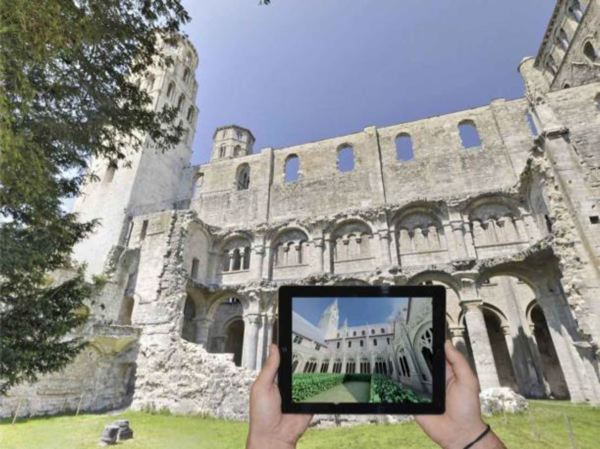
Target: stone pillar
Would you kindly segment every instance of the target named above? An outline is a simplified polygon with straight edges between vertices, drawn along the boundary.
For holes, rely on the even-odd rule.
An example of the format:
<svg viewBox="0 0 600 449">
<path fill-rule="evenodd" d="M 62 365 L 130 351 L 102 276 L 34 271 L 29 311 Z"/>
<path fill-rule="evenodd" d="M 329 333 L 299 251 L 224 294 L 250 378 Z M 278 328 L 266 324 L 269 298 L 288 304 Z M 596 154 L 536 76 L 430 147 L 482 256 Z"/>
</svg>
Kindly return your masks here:
<svg viewBox="0 0 600 449">
<path fill-rule="evenodd" d="M 499 377 L 497 372 L 490 342 L 481 306 L 483 302 L 480 300 L 462 301 L 461 304 L 465 310 L 465 322 L 468 330 L 470 342 L 477 374 L 480 384 L 482 390 L 489 388 L 500 387 Z"/>
<path fill-rule="evenodd" d="M 529 241 L 533 241 L 534 239 L 530 237 L 530 235 L 527 230 L 523 217 L 518 217 L 516 218 L 515 219 L 515 225 L 518 236 L 518 240 L 522 242 Z"/>
<path fill-rule="evenodd" d="M 264 250 L 264 246 L 260 244 L 261 245 L 254 245 L 251 252 L 253 256 L 251 259 L 251 267 L 253 275 L 253 278 L 258 280 L 262 279 L 263 269 L 263 260 L 265 252 Z"/>
<path fill-rule="evenodd" d="M 332 247 L 332 242 L 330 238 L 326 238 L 324 241 L 323 262 L 323 273 L 333 273 L 334 270 L 332 260 L 333 260 Z"/>
<path fill-rule="evenodd" d="M 325 266 L 324 262 L 325 252 L 325 247 L 324 238 L 318 237 L 313 239 L 313 245 L 314 250 L 313 252 L 313 256 L 315 260 L 310 261 L 311 264 L 316 262 L 315 266 L 316 265 L 319 273 L 325 272 Z"/>
<path fill-rule="evenodd" d="M 268 331 L 267 327 L 268 321 L 266 315 L 259 315 L 259 320 L 257 338 L 256 366 L 257 371 L 261 369 L 267 354 L 267 337 Z"/>
<path fill-rule="evenodd" d="M 195 324 L 196 338 L 196 343 L 203 345 L 208 350 L 208 339 L 211 326 L 212 326 L 213 320 L 203 317 L 194 319 Z"/>
<path fill-rule="evenodd" d="M 464 232 L 464 226 L 462 220 L 453 220 L 449 222 L 452 237 L 454 244 L 454 254 L 450 255 L 453 260 L 463 260 L 468 258 L 468 255 L 465 243 Z"/>
<path fill-rule="evenodd" d="M 545 376 L 543 364 L 541 356 L 534 333 L 535 325 L 533 324 L 528 324 L 525 333 L 529 348 L 532 356 L 532 361 L 536 371 L 538 382 L 545 396 L 549 396 L 551 392 L 550 386 Z"/>
<path fill-rule="evenodd" d="M 261 319 L 259 315 L 256 314 L 244 315 L 244 337 L 242 355 L 242 366 L 251 370 L 256 370 L 257 341 L 258 337 L 258 331 Z"/>
<path fill-rule="evenodd" d="M 383 256 L 381 262 L 385 265 L 391 265 L 392 261 L 391 257 L 390 240 L 390 234 L 388 230 L 379 230 L 378 233 L 380 241 L 380 249 Z"/>
<path fill-rule="evenodd" d="M 263 249 L 264 254 L 262 258 L 262 270 L 261 274 L 263 279 L 272 279 L 272 266 L 271 268 L 272 260 L 272 249 L 271 244 L 267 244 L 269 245 L 265 245 L 264 250 Z"/>
<path fill-rule="evenodd" d="M 267 352 L 265 356 L 266 358 L 268 355 L 268 349 L 269 345 L 273 342 L 273 326 L 276 318 L 272 315 L 268 314 L 266 317 L 267 333 L 267 338 L 266 342 Z"/>
<path fill-rule="evenodd" d="M 558 305 L 555 297 L 546 297 L 539 300 L 540 305 L 544 313 L 547 325 L 569 392 L 572 402 L 585 402 L 588 397 L 585 391 L 587 382 L 597 382 L 597 379 L 586 379 L 586 373 L 582 362 L 576 350 L 565 326 L 561 323 L 560 316 L 557 310 Z"/>
</svg>

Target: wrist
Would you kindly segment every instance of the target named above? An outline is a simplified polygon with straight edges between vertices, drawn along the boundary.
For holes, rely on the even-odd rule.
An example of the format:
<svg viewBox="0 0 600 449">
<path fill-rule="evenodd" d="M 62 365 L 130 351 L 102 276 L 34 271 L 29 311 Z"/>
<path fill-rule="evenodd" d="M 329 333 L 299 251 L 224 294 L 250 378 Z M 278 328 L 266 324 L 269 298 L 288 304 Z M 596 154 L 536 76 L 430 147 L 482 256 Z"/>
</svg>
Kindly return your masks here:
<svg viewBox="0 0 600 449">
<path fill-rule="evenodd" d="M 246 449 L 295 449 L 296 445 L 288 442 L 284 442 L 276 439 L 270 438 L 260 437 L 256 437 L 250 434 L 248 437 L 246 445 Z"/>
<path fill-rule="evenodd" d="M 463 449 L 473 442 L 487 430 L 487 424 L 480 420 L 479 421 L 468 426 L 467 428 L 458 426 L 455 430 L 454 435 L 452 436 L 446 441 L 439 445 L 444 449 Z M 490 432 L 481 440 L 474 445 L 469 449 L 480 449 L 479 443 L 487 438 L 491 432 Z"/>
</svg>

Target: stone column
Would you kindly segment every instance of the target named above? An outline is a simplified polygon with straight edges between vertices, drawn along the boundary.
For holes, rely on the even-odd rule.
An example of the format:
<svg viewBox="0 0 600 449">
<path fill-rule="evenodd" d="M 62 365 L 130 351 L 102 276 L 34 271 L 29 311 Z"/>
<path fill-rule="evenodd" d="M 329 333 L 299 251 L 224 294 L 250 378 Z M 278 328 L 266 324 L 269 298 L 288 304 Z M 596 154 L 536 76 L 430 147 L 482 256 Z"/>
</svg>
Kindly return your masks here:
<svg viewBox="0 0 600 449">
<path fill-rule="evenodd" d="M 323 258 L 322 256 L 323 262 L 323 273 L 333 273 L 333 265 L 332 260 L 333 256 L 332 251 L 332 242 L 329 237 L 324 239 L 324 245 Z"/>
<path fill-rule="evenodd" d="M 244 336 L 242 356 L 242 366 L 251 370 L 256 370 L 256 363 L 258 331 L 261 319 L 259 315 L 256 314 L 244 315 Z"/>
<path fill-rule="evenodd" d="M 525 333 L 525 335 L 530 352 L 531 352 L 533 365 L 537 375 L 538 383 L 543 391 L 544 396 L 549 396 L 551 392 L 550 386 L 545 376 L 543 364 L 540 352 L 537 343 L 534 332 L 535 328 L 535 324 L 528 324 Z"/>
<path fill-rule="evenodd" d="M 257 338 L 256 366 L 256 370 L 260 370 L 266 357 L 267 341 L 267 336 L 268 332 L 267 325 L 268 321 L 266 315 L 259 315 L 259 320 Z"/>
<path fill-rule="evenodd" d="M 266 318 L 267 334 L 266 346 L 268 350 L 269 345 L 273 342 L 273 326 L 276 318 L 273 315 L 267 314 Z M 268 352 L 267 351 L 266 356 L 268 356 Z"/>
<path fill-rule="evenodd" d="M 390 234 L 388 230 L 379 230 L 378 233 L 380 241 L 380 249 L 383 256 L 381 262 L 386 265 L 391 265 L 392 261 L 391 257 L 390 240 Z"/>
<path fill-rule="evenodd" d="M 195 324 L 196 338 L 196 343 L 203 345 L 208 350 L 208 340 L 210 328 L 213 322 L 213 320 L 207 318 L 201 317 L 203 318 L 198 318 L 194 319 Z"/>
<path fill-rule="evenodd" d="M 561 323 L 560 316 L 557 310 L 557 299 L 553 297 L 540 298 L 539 303 L 544 313 L 547 325 L 569 392 L 572 402 L 585 402 L 588 398 L 585 392 L 587 382 L 595 382 L 591 379 L 586 379 L 586 373 L 579 355 L 576 350 L 565 326 Z"/>
<path fill-rule="evenodd" d="M 314 249 L 313 254 L 314 260 L 309 261 L 312 263 L 315 262 L 319 273 L 325 272 L 324 258 L 325 254 L 325 247 L 324 238 L 318 237 L 313 239 L 313 247 Z"/>
<path fill-rule="evenodd" d="M 265 252 L 263 245 L 259 244 L 260 245 L 254 245 L 251 252 L 253 256 L 250 262 L 253 275 L 253 278 L 258 280 L 262 279 L 263 269 L 263 260 Z"/>
<path fill-rule="evenodd" d="M 468 258 L 464 235 L 464 226 L 462 220 L 451 220 L 449 223 L 452 234 L 452 238 L 454 242 L 454 247 L 455 253 L 450 257 L 454 260 L 463 260 Z"/>
<path fill-rule="evenodd" d="M 468 330 L 470 342 L 477 374 L 480 384 L 482 390 L 489 388 L 500 387 L 500 383 L 484 318 L 481 308 L 482 300 L 469 300 L 461 303 L 465 310 L 465 322 Z"/>
</svg>

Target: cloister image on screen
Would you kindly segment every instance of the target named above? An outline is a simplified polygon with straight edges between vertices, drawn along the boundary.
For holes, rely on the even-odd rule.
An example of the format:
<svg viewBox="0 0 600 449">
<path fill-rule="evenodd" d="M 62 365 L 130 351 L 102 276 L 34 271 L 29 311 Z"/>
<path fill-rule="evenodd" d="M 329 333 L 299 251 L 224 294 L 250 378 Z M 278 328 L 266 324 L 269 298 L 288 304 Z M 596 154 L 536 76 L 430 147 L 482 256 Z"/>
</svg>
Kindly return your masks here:
<svg viewBox="0 0 600 449">
<path fill-rule="evenodd" d="M 293 297 L 292 304 L 292 397 L 294 402 L 324 403 L 429 403 L 432 397 L 433 336 L 432 323 L 432 298 L 378 297 L 315 297 L 307 298 Z"/>
</svg>

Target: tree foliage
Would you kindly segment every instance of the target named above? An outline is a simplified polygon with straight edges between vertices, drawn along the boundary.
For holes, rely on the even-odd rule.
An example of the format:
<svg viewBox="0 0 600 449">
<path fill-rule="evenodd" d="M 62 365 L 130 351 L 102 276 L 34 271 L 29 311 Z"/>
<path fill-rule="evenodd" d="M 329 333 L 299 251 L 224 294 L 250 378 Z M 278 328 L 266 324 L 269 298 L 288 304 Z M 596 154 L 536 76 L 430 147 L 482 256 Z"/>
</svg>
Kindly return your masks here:
<svg viewBox="0 0 600 449">
<path fill-rule="evenodd" d="M 73 245 L 87 235 L 96 223 L 79 223 L 76 216 L 63 210 L 61 202 L 79 194 L 91 157 L 107 159 L 117 166 L 127 164 L 127 151 L 139 149 L 143 135 L 152 138 L 157 147 L 167 150 L 178 143 L 183 130 L 174 124 L 176 108 L 166 107 L 158 111 L 152 110 L 150 97 L 136 83 L 152 64 L 171 64 L 160 52 L 161 41 L 173 44 L 180 36 L 180 25 L 188 21 L 189 16 L 178 0 L 0 0 L 0 394 L 19 382 L 35 380 L 38 374 L 60 369 L 78 353 L 84 343 L 71 332 L 85 321 L 85 315 L 76 313 L 90 295 L 90 288 L 84 281 L 81 269 L 69 281 L 58 284 L 48 281 L 48 274 L 68 264 Z"/>
</svg>

